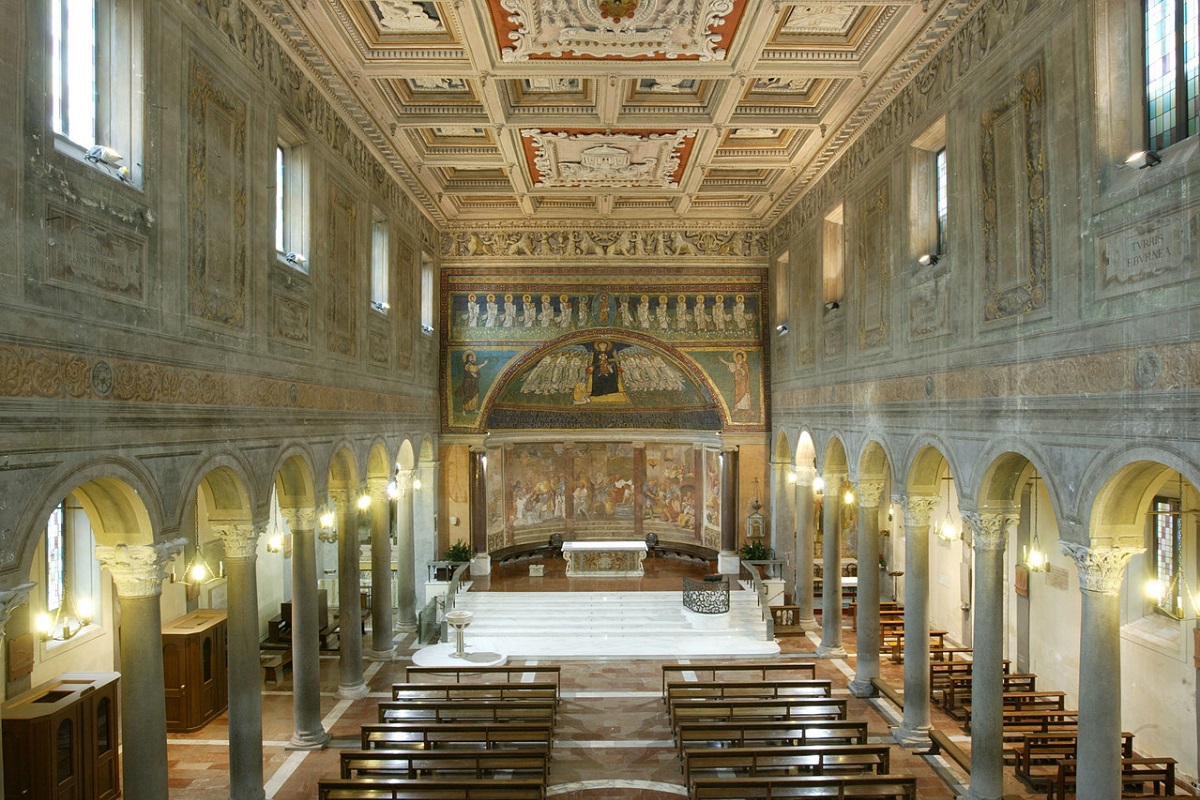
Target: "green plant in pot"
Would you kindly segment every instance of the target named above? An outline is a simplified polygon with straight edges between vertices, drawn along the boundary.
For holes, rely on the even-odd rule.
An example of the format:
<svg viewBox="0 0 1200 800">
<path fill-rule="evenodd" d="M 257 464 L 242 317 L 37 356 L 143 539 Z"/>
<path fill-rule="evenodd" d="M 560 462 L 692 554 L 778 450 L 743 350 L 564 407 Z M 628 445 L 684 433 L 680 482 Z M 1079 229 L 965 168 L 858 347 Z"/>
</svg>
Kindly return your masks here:
<svg viewBox="0 0 1200 800">
<path fill-rule="evenodd" d="M 744 543 L 739 550 L 740 558 L 745 561 L 765 561 L 771 559 L 770 549 L 764 541 L 760 540 L 751 540 Z"/>
<path fill-rule="evenodd" d="M 471 548 L 465 541 L 458 540 L 447 548 L 444 552 L 443 556 L 443 560 L 451 562 L 463 562 L 470 561 L 473 555 Z"/>
</svg>

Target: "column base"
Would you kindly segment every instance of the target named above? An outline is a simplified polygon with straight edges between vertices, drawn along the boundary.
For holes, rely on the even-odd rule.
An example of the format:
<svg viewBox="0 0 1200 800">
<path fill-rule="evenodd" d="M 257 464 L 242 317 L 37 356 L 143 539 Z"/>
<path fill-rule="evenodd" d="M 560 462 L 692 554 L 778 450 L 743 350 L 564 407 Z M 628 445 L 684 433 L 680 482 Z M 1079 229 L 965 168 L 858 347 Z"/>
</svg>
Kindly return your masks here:
<svg viewBox="0 0 1200 800">
<path fill-rule="evenodd" d="M 897 742 L 904 748 L 908 750 L 923 750 L 927 751 L 932 748 L 932 741 L 929 734 L 930 728 L 911 729 L 906 728 L 903 724 L 895 730 L 893 735 Z"/>
<path fill-rule="evenodd" d="M 718 554 L 717 565 L 718 563 L 718 573 L 722 574 L 735 575 L 740 575 L 740 559 L 737 553 L 730 551 L 723 551 Z"/>
<path fill-rule="evenodd" d="M 324 749 L 330 740 L 330 734 L 323 730 L 312 732 L 295 732 L 287 745 L 287 749 L 296 750 L 313 750 Z"/>
<path fill-rule="evenodd" d="M 338 692 L 338 696 L 344 699 L 360 699 L 366 696 L 369 692 L 369 687 L 364 683 L 360 683 L 353 685 L 339 685 Z"/>
<path fill-rule="evenodd" d="M 366 650 L 364 654 L 365 659 L 369 661 L 374 661 L 385 662 L 395 660 L 397 653 L 397 649 L 394 645 L 392 648 L 383 651 L 371 649 Z"/>
<path fill-rule="evenodd" d="M 833 646 L 819 645 L 816 651 L 816 657 L 821 658 L 845 658 L 848 654 L 846 650 L 840 645 Z"/>
<path fill-rule="evenodd" d="M 802 630 L 815 632 L 821 630 L 821 626 L 813 616 L 799 621 Z"/>
<path fill-rule="evenodd" d="M 850 682 L 848 688 L 851 695 L 860 698 L 864 698 L 876 696 L 878 692 L 873 682 L 869 679 L 856 679 Z"/>
<path fill-rule="evenodd" d="M 248 793 L 236 793 L 231 790 L 228 800 L 265 800 L 266 796 L 263 787 L 252 787 Z"/>
<path fill-rule="evenodd" d="M 961 800 L 1003 800 L 1003 795 L 997 795 L 989 793 L 981 793 L 977 794 L 973 785 L 968 788 L 967 794 L 961 796 Z"/>
</svg>

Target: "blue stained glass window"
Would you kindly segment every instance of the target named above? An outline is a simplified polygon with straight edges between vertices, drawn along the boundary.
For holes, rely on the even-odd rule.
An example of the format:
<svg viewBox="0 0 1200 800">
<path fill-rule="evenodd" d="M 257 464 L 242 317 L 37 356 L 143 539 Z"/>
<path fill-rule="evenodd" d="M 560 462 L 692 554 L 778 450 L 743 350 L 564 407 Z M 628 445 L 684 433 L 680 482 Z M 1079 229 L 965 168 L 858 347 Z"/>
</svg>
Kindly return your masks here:
<svg viewBox="0 0 1200 800">
<path fill-rule="evenodd" d="M 1182 609 L 1176 608 L 1181 598 L 1176 576 L 1179 571 L 1182 545 L 1182 527 L 1180 523 L 1180 502 L 1172 498 L 1156 497 L 1153 502 L 1153 550 L 1155 577 L 1163 591 L 1157 606 L 1171 615 L 1178 615 Z"/>
<path fill-rule="evenodd" d="M 1145 0 L 1145 19 L 1146 100 L 1149 148 L 1160 150 L 1197 133 L 1200 122 L 1200 104 L 1197 93 L 1198 85 L 1198 12 L 1200 0 Z"/>
</svg>

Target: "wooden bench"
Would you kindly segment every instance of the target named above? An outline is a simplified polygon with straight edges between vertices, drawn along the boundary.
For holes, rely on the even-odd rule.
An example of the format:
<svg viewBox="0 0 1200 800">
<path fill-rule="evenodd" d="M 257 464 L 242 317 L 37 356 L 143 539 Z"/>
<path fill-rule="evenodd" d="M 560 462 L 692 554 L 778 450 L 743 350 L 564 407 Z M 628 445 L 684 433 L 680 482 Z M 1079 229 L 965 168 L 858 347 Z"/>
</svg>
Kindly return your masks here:
<svg viewBox="0 0 1200 800">
<path fill-rule="evenodd" d="M 691 786 L 691 795 L 694 800 L 776 800 L 784 798 L 854 798 L 862 800 L 913 800 L 917 797 L 915 777 L 904 775 L 864 775 L 826 776 L 774 776 L 716 777 L 696 779 Z"/>
<path fill-rule="evenodd" d="M 279 677 L 285 668 L 292 663 L 292 651 L 289 649 L 260 652 L 260 664 L 264 672 L 264 680 L 278 685 Z"/>
<path fill-rule="evenodd" d="M 318 784 L 318 800 L 544 800 L 545 786 L 542 781 L 532 780 L 460 779 L 431 780 L 388 778 L 321 779 Z"/>
<path fill-rule="evenodd" d="M 827 679 L 812 679 L 792 681 L 749 681 L 677 682 L 669 683 L 667 687 L 667 700 L 668 706 L 679 700 L 708 698 L 719 699 L 737 697 L 769 698 L 776 697 L 832 697 L 832 681 Z"/>
<path fill-rule="evenodd" d="M 903 620 L 904 611 L 896 601 L 881 601 L 879 609 L 880 620 Z M 857 630 L 857 603 L 853 602 L 849 604 L 848 610 L 851 620 L 851 630 Z"/>
<path fill-rule="evenodd" d="M 901 623 L 899 631 L 888 634 L 884 633 L 885 625 L 891 627 L 891 623 L 881 622 L 881 650 L 890 649 L 890 659 L 895 663 L 903 663 L 904 653 L 904 641 L 903 624 Z M 931 660 L 933 659 L 932 652 L 937 651 L 946 651 L 945 637 L 950 633 L 946 630 L 929 630 Z"/>
<path fill-rule="evenodd" d="M 442 700 L 463 699 L 498 699 L 548 700 L 558 705 L 558 685 L 552 682 L 518 683 L 503 682 L 478 684 L 440 683 L 418 684 L 412 683 L 392 684 L 392 700 L 417 699 L 438 699 Z"/>
<path fill-rule="evenodd" d="M 881 678 L 872 678 L 872 683 L 878 693 L 883 695 L 899 709 L 903 712 L 904 704 L 903 698 L 895 688 Z"/>
<path fill-rule="evenodd" d="M 931 651 L 930 672 L 930 696 L 933 700 L 936 691 L 945 689 L 952 677 L 970 676 L 973 671 L 973 661 L 967 660 L 955 659 L 953 653 L 942 659 L 933 658 L 934 651 Z M 963 651 L 963 656 L 971 653 L 971 648 L 942 648 L 946 650 Z M 1006 659 L 1002 663 L 1002 673 L 1009 674 L 1010 662 Z"/>
<path fill-rule="evenodd" d="M 1004 728 L 1008 727 L 1009 714 L 1013 713 L 1012 719 L 1018 726 L 1023 719 L 1018 712 L 1065 712 L 1065 692 L 1054 690 L 1051 691 L 1013 692 L 1001 693 L 1002 705 L 1002 713 L 1004 717 Z M 970 703 L 962 703 L 961 707 L 963 714 L 963 729 L 969 732 L 972 718 L 972 708 Z"/>
<path fill-rule="evenodd" d="M 736 775 L 839 774 L 890 773 L 890 744 L 832 745 L 817 746 L 776 747 L 705 748 L 686 751 L 684 761 L 685 783 L 691 785 L 694 779 L 701 777 L 718 777 L 720 772 L 729 771 Z"/>
<path fill-rule="evenodd" d="M 509 723 L 498 725 L 487 722 L 439 722 L 435 723 L 375 723 L 361 726 L 361 749 L 514 749 L 537 750 L 550 756 L 553 737 L 553 727 L 543 723 Z"/>
<path fill-rule="evenodd" d="M 521 666 L 517 665 L 456 667 L 436 666 L 420 666 L 412 665 L 405 668 L 405 681 L 412 681 L 415 675 L 430 678 L 441 676 L 452 676 L 455 683 L 462 683 L 470 679 L 481 682 L 501 677 L 502 682 L 513 683 L 523 682 L 522 676 L 527 675 L 538 682 L 553 681 L 561 697 L 561 666 L 539 665 Z"/>
<path fill-rule="evenodd" d="M 398 700 L 379 702 L 378 722 L 421 722 L 480 721 L 493 723 L 524 722 L 534 722 L 553 726 L 556 712 L 555 701 L 529 700 L 454 700 L 450 701 L 434 700 Z"/>
<path fill-rule="evenodd" d="M 935 728 L 930 730 L 931 748 L 928 755 L 944 755 L 954 761 L 969 777 L 971 769 L 970 756 L 955 743 L 949 737 L 944 731 Z"/>
<path fill-rule="evenodd" d="M 971 697 L 972 676 L 969 671 L 966 675 L 953 675 L 949 677 L 942 690 L 941 705 L 949 715 L 959 720 L 963 719 L 965 702 Z M 1012 674 L 1002 674 L 1002 692 L 1007 693 L 1023 692 L 1027 693 L 1036 691 L 1036 675 L 1031 673 L 1014 673 Z"/>
<path fill-rule="evenodd" d="M 672 704 L 670 711 L 670 722 L 673 732 L 684 722 L 736 721 L 754 719 L 847 719 L 847 700 L 843 698 L 802 698 L 769 698 L 765 699 L 747 698 L 680 700 Z"/>
<path fill-rule="evenodd" d="M 1026 733 L 1049 733 L 1078 729 L 1078 710 L 1013 709 L 1005 707 L 1002 711 L 1003 741 L 1008 742 L 1019 742 Z"/>
<path fill-rule="evenodd" d="M 546 753 L 533 750 L 390 750 L 369 749 L 365 750 L 342 750 L 339 755 L 341 778 L 361 777 L 438 778 L 477 778 L 496 777 L 499 773 L 506 779 L 521 779 L 540 780 L 544 785 L 548 778 L 548 761 Z"/>
<path fill-rule="evenodd" d="M 839 720 L 754 720 L 737 722 L 682 723 L 676 734 L 680 757 L 684 758 L 689 750 L 696 749 L 779 746 L 846 745 L 868 743 L 868 723 L 861 721 Z"/>
<path fill-rule="evenodd" d="M 1175 773 L 1176 761 L 1171 758 L 1126 757 L 1122 759 L 1122 790 L 1144 793 L 1144 784 L 1151 783 L 1154 795 L 1158 795 L 1159 786 L 1163 787 L 1165 795 L 1175 795 Z M 1047 793 L 1047 800 L 1064 800 L 1068 793 L 1075 794 L 1076 772 L 1076 759 L 1065 759 L 1058 762 L 1055 778 L 1049 785 Z"/>
<path fill-rule="evenodd" d="M 1009 748 L 1016 775 L 1035 787 L 1045 787 L 1056 778 L 1058 762 L 1067 759 L 1075 759 L 1077 754 L 1077 731 L 1059 731 L 1050 733 L 1032 733 L 1024 734 L 1018 747 Z M 1128 758 L 1133 757 L 1133 733 L 1123 732 L 1122 737 L 1122 756 Z"/>
<path fill-rule="evenodd" d="M 815 679 L 816 663 L 809 661 L 803 662 L 771 661 L 773 662 L 750 662 L 742 663 L 734 662 L 675 664 L 662 664 L 662 693 L 665 704 L 667 696 L 668 675 L 674 673 L 695 673 L 699 681 L 706 675 L 708 681 L 717 681 L 720 675 L 726 673 L 744 673 L 757 674 L 760 680 L 766 680 L 768 674 L 786 673 L 790 676 Z"/>
</svg>

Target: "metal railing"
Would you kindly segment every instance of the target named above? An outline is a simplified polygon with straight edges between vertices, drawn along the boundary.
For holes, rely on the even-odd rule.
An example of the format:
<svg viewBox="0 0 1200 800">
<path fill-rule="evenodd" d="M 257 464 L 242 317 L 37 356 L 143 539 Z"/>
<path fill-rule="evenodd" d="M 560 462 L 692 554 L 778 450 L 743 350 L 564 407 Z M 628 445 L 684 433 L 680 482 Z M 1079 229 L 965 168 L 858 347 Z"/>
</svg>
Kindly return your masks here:
<svg viewBox="0 0 1200 800">
<path fill-rule="evenodd" d="M 719 580 L 712 580 L 708 579 L 697 581 L 684 575 L 683 580 L 682 599 L 684 607 L 693 612 L 704 614 L 715 614 L 730 612 L 730 583 L 727 577 L 719 575 Z"/>
<path fill-rule="evenodd" d="M 748 562 L 739 560 L 739 574 L 749 577 L 752 588 L 756 595 L 761 614 L 765 624 L 765 640 L 774 641 L 774 619 L 769 607 L 766 588 L 760 577 L 758 569 Z"/>
</svg>

